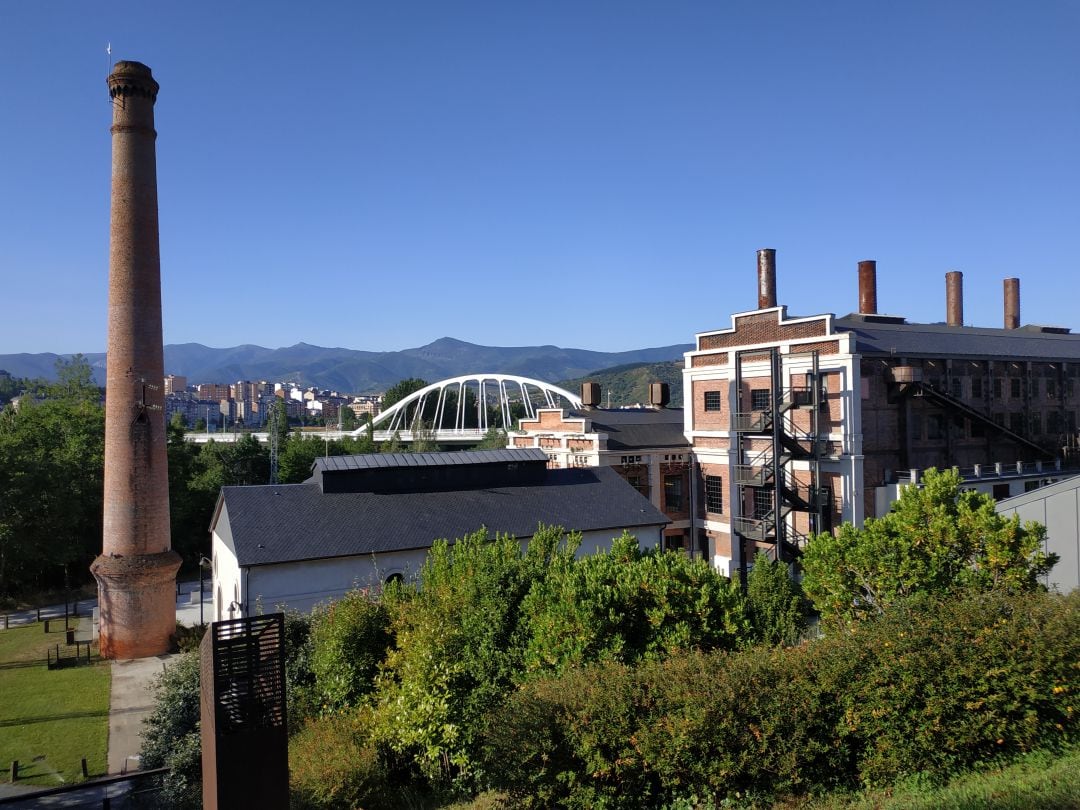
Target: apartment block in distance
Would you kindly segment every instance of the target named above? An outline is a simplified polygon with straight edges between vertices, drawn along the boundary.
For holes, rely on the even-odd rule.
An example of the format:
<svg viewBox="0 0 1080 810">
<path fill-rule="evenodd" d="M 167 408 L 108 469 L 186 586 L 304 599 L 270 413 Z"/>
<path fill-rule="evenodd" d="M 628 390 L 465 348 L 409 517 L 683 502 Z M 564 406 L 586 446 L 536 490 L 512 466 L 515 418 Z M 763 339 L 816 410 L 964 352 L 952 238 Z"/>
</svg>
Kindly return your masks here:
<svg viewBox="0 0 1080 810">
<path fill-rule="evenodd" d="M 962 274 L 946 273 L 946 321 L 923 325 L 877 312 L 876 263 L 859 262 L 859 311 L 842 317 L 831 314 L 796 316 L 777 304 L 775 250 L 758 251 L 758 307 L 731 315 L 730 327 L 697 334 L 695 349 L 684 356 L 685 431 L 695 456 L 700 508 L 695 512 L 699 543 L 709 551 L 717 568 L 732 576 L 744 574 L 757 549 L 790 560 L 812 533 L 831 530 L 844 520 L 856 523 L 886 513 L 903 485 L 917 483 L 920 469 L 958 467 L 968 486 L 1002 498 L 1051 483 L 1075 471 L 1076 416 L 1080 403 L 1080 337 L 1063 328 L 1019 325 L 1019 281 L 1005 279 L 1002 329 L 964 326 Z"/>
</svg>

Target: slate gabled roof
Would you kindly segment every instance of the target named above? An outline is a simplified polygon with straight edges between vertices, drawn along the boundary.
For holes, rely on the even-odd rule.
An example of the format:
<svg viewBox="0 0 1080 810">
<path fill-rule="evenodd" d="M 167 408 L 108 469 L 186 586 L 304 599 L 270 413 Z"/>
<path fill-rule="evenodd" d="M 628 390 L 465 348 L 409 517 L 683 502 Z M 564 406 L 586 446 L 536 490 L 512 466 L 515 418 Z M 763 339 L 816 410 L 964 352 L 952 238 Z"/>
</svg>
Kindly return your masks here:
<svg viewBox="0 0 1080 810">
<path fill-rule="evenodd" d="M 323 494 L 317 483 L 222 488 L 222 510 L 227 514 L 236 554 L 241 567 L 425 548 L 438 538 L 456 539 L 483 527 L 522 538 L 531 536 L 540 523 L 586 532 L 667 525 L 670 521 L 613 470 L 606 468 L 546 470 L 542 484 L 534 486 L 508 486 L 473 490 L 382 494 L 368 492 Z"/>
<path fill-rule="evenodd" d="M 919 357 L 976 357 L 1042 360 L 1080 360 L 1080 335 L 1044 332 L 1035 327 L 1015 329 L 972 327 L 954 327 L 944 324 L 872 323 L 853 315 L 835 319 L 834 326 L 837 331 L 851 332 L 855 337 L 857 352 L 864 355 L 889 355 Z"/>
<path fill-rule="evenodd" d="M 641 450 L 655 448 L 688 448 L 689 444 L 683 432 L 683 409 L 673 409 L 635 408 L 631 409 L 593 410 L 580 410 L 571 412 L 570 416 L 591 419 L 593 432 L 608 434 L 607 450 Z"/>
</svg>

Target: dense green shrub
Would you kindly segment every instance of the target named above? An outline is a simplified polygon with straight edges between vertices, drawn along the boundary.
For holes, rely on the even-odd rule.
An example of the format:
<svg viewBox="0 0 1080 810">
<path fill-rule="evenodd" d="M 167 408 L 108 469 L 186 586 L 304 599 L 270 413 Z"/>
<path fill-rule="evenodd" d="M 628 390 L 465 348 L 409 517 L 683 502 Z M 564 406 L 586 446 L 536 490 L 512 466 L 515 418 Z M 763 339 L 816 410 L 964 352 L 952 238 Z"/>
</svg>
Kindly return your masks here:
<svg viewBox="0 0 1080 810">
<path fill-rule="evenodd" d="M 680 654 L 634 667 L 611 663 L 566 671 L 562 676 L 528 682 L 491 713 L 486 730 L 484 753 L 493 785 L 507 792 L 522 807 L 656 807 L 695 795 L 704 801 L 890 782 L 913 773 L 938 778 L 980 762 L 1067 740 L 1076 728 L 1075 697 L 1080 681 L 1080 596 L 993 593 L 959 600 L 922 600 L 832 636 L 794 648 L 754 648 L 736 653 Z"/>
<path fill-rule="evenodd" d="M 954 600 L 923 600 L 899 606 L 858 633 L 845 647 L 859 646 L 871 652 L 844 694 L 845 726 L 863 745 L 858 765 L 860 780 L 867 784 L 881 785 L 914 773 L 945 775 L 976 763 L 1011 756 L 1062 741 L 1076 725 L 1076 691 L 1080 681 L 1080 594 L 1015 597 L 998 592 Z"/>
<path fill-rule="evenodd" d="M 562 677 L 532 682 L 510 697 L 488 726 L 486 755 L 491 759 L 494 785 L 508 792 L 520 806 L 651 808 L 692 796 L 707 797 L 785 790 L 798 791 L 819 784 L 834 784 L 851 755 L 832 730 L 842 713 L 829 690 L 819 687 L 808 650 L 759 647 L 738 653 L 685 653 L 631 667 L 613 663 L 567 671 Z"/>
<path fill-rule="evenodd" d="M 184 810 L 201 807 L 200 676 L 198 652 L 187 652 L 178 657 L 154 682 L 156 701 L 154 709 L 145 722 L 142 733 L 141 766 L 145 768 L 168 767 L 169 771 L 164 777 L 160 805 L 165 808 Z"/>
<path fill-rule="evenodd" d="M 800 587 L 792 578 L 787 565 L 770 559 L 766 553 L 759 551 L 747 579 L 747 595 L 749 616 L 756 640 L 769 645 L 796 643 L 804 630 L 806 610 L 805 600 Z"/>
<path fill-rule="evenodd" d="M 610 552 L 577 559 L 569 555 L 556 555 L 544 580 L 537 581 L 521 606 L 529 634 L 524 663 L 530 672 L 556 671 L 594 661 L 609 660 L 631 663 L 643 659 L 663 657 L 678 649 L 730 649 L 746 641 L 750 635 L 745 603 L 739 588 L 704 561 L 692 560 L 680 553 L 641 551 L 637 539 L 626 533 L 613 541 Z"/>
<path fill-rule="evenodd" d="M 300 808 L 366 808 L 370 810 L 398 807 L 391 799 L 393 791 L 388 783 L 387 772 L 370 738 L 371 724 L 371 710 L 367 706 L 311 720 L 290 740 L 289 764 L 292 806 Z"/>
<path fill-rule="evenodd" d="M 315 679 L 311 664 L 311 647 L 310 640 L 312 619 L 310 615 L 294 610 L 288 610 L 281 607 L 284 617 L 283 633 L 284 637 L 285 667 L 288 714 L 290 734 L 297 732 L 309 718 L 316 716 L 321 711 L 321 702 L 315 687 Z"/>
<path fill-rule="evenodd" d="M 433 544 L 419 578 L 420 586 L 408 585 L 387 591 L 384 600 L 390 612 L 395 641 L 377 685 L 376 738 L 391 749 L 411 758 L 436 786 L 477 785 L 481 777 L 475 770 L 475 750 L 484 715 L 511 690 L 514 677 L 521 670 L 520 604 L 534 582 L 542 581 L 554 555 L 572 554 L 580 539 L 576 534 L 565 538 L 561 528 L 540 527 L 523 555 L 519 541 L 509 536 L 490 537 L 485 529 L 450 544 L 444 540 Z"/>
<path fill-rule="evenodd" d="M 393 640 L 389 625 L 391 616 L 385 605 L 365 591 L 354 589 L 338 600 L 317 608 L 312 614 L 308 652 L 313 694 L 324 712 L 331 712 L 355 706 L 360 698 L 372 691 L 376 673 Z M 295 627 L 294 634 L 299 635 L 301 630 Z"/>
</svg>

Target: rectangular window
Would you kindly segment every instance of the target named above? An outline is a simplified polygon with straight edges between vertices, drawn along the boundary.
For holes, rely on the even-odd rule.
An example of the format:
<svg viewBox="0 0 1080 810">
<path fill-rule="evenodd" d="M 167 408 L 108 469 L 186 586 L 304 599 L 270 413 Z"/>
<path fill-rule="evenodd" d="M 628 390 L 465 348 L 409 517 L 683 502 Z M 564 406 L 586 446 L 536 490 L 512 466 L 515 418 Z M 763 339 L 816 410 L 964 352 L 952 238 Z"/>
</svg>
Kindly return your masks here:
<svg viewBox="0 0 1080 810">
<path fill-rule="evenodd" d="M 939 440 L 943 438 L 943 420 L 941 414 L 931 414 L 927 416 L 927 440 Z"/>
<path fill-rule="evenodd" d="M 721 392 L 717 391 L 706 391 L 704 394 L 704 410 L 707 412 L 722 410 L 722 403 Z"/>
<path fill-rule="evenodd" d="M 705 490 L 706 512 L 723 513 L 723 482 L 721 476 L 713 476 L 705 475 Z"/>
<path fill-rule="evenodd" d="M 962 398 L 962 380 L 957 377 L 952 377 L 951 384 L 952 396 L 958 399 Z"/>
<path fill-rule="evenodd" d="M 1057 381 L 1054 379 L 1047 379 L 1045 383 L 1046 389 L 1046 396 L 1049 398 L 1057 398 Z"/>
<path fill-rule="evenodd" d="M 1010 379 L 1010 396 L 1015 399 L 1021 398 L 1021 379 L 1018 377 L 1014 377 Z"/>
<path fill-rule="evenodd" d="M 751 411 L 763 411 L 770 410 L 771 406 L 771 391 L 768 389 L 757 389 L 751 391 Z"/>
<path fill-rule="evenodd" d="M 911 435 L 914 440 L 921 441 L 923 438 L 923 419 L 921 414 L 916 413 L 911 416 Z"/>
<path fill-rule="evenodd" d="M 642 463 L 642 456 L 638 455 L 625 455 L 621 457 L 620 464 L 625 465 L 629 465 L 638 464 Z"/>
<path fill-rule="evenodd" d="M 1024 434 L 1023 417 L 1023 413 L 1014 412 L 1009 414 L 1009 427 L 1012 432 L 1019 434 Z"/>
<path fill-rule="evenodd" d="M 993 394 L 994 398 L 999 400 L 1003 398 L 1003 381 L 999 376 L 993 379 Z"/>
<path fill-rule="evenodd" d="M 641 494 L 647 497 L 649 496 L 647 480 L 646 476 L 636 475 L 628 475 L 626 478 L 627 482 Z"/>
<path fill-rule="evenodd" d="M 1033 413 L 1031 416 L 1031 435 L 1036 436 L 1042 434 L 1042 425 L 1041 414 L 1037 413 Z"/>
<path fill-rule="evenodd" d="M 683 480 L 681 475 L 668 475 L 664 477 L 664 496 L 665 510 L 669 512 L 679 512 L 683 511 Z"/>
<path fill-rule="evenodd" d="M 755 489 L 753 492 L 753 500 L 754 518 L 759 520 L 764 519 L 769 516 L 773 509 L 773 494 L 771 490 L 767 489 Z"/>
<path fill-rule="evenodd" d="M 1051 435 L 1059 435 L 1062 431 L 1062 421 L 1060 412 L 1056 411 L 1052 411 L 1047 414 L 1047 418 L 1046 422 L 1047 426 L 1047 433 Z"/>
</svg>

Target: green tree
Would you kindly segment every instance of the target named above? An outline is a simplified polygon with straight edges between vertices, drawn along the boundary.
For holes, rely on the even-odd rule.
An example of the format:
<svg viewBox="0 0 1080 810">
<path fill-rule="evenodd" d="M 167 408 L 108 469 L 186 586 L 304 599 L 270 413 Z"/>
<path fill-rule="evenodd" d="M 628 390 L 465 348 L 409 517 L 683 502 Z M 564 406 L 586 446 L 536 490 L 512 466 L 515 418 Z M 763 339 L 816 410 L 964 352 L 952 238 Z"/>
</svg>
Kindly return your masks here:
<svg viewBox="0 0 1080 810">
<path fill-rule="evenodd" d="M 747 579 L 747 598 L 749 613 L 755 637 L 759 641 L 769 645 L 797 643 L 805 624 L 805 600 L 800 587 L 791 577 L 787 565 L 770 559 L 766 553 L 759 551 Z"/>
<path fill-rule="evenodd" d="M 418 420 L 413 430 L 413 439 L 408 448 L 410 452 L 431 452 L 436 451 L 438 447 L 434 430 L 431 425 L 423 420 Z"/>
<path fill-rule="evenodd" d="M 311 475 L 312 466 L 317 458 L 322 457 L 326 449 L 325 443 L 321 437 L 306 436 L 298 431 L 291 434 L 279 449 L 278 470 L 279 481 L 284 484 L 291 483 L 300 483 L 308 479 Z"/>
<path fill-rule="evenodd" d="M 641 551 L 637 539 L 625 532 L 613 541 L 611 551 L 578 559 L 569 554 L 556 555 L 544 579 L 536 583 L 521 607 L 529 625 L 529 639 L 524 662 L 529 671 L 550 672 L 607 659 L 631 664 L 645 658 L 662 658 L 678 649 L 732 649 L 749 639 L 749 624 L 740 587 L 701 560 L 692 560 L 678 552 Z"/>
<path fill-rule="evenodd" d="M 501 449 L 507 447 L 507 437 L 506 432 L 492 425 L 488 430 L 480 442 L 475 449 Z"/>
<path fill-rule="evenodd" d="M 441 539 L 433 545 L 417 581 L 423 585 L 408 584 L 391 588 L 384 594 L 395 638 L 378 683 L 375 736 L 392 750 L 412 758 L 427 777 L 437 783 L 458 782 L 472 785 L 478 776 L 473 771 L 484 715 L 504 698 L 521 666 L 521 602 L 536 581 L 541 580 L 561 545 L 572 550 L 580 540 L 579 536 L 565 537 L 561 528 L 539 527 L 523 554 L 519 541 L 510 536 L 491 537 L 485 529 L 451 543 Z"/>
<path fill-rule="evenodd" d="M 890 513 L 879 519 L 868 519 L 863 529 L 844 523 L 835 536 L 827 533 L 812 538 L 803 553 L 803 589 L 825 620 L 851 620 L 879 614 L 897 602 L 916 593 L 945 594 L 961 589 L 1029 591 L 1039 587 L 1039 580 L 1057 561 L 1056 555 L 1044 553 L 1045 527 L 1031 522 L 1021 525 L 1018 517 L 1006 518 L 996 512 L 992 497 L 962 488 L 959 474 L 951 469 L 941 472 L 931 469 L 924 474 L 922 486 L 906 486 Z"/>
<path fill-rule="evenodd" d="M 314 696 L 325 712 L 335 712 L 356 705 L 362 697 L 372 691 L 376 673 L 392 641 L 389 625 L 389 613 L 385 606 L 365 591 L 353 590 L 340 599 L 316 609 L 312 615 L 310 633 L 310 666 L 314 680 Z"/>
<path fill-rule="evenodd" d="M 352 431 L 357 427 L 358 421 L 355 412 L 344 404 L 340 406 L 340 420 L 341 429 L 345 431 Z"/>
<path fill-rule="evenodd" d="M 404 399 L 413 393 L 429 385 L 425 380 L 418 378 L 407 378 L 390 387 L 382 396 L 381 405 L 382 409 L 386 410 L 398 402 Z"/>
<path fill-rule="evenodd" d="M 172 547 L 189 563 L 197 563 L 200 556 L 208 551 L 208 530 L 218 490 L 198 485 L 203 468 L 199 447 L 186 440 L 182 420 L 173 419 L 167 427 L 167 446 Z"/>
<path fill-rule="evenodd" d="M 69 361 L 57 361 L 57 382 L 44 386 L 45 401 L 24 400 L 17 411 L 9 404 L 0 415 L 0 592 L 60 585 L 89 579 L 88 565 L 100 548 L 102 521 L 104 434 L 104 410 L 100 403 L 100 390 L 91 381 L 90 366 L 78 355 Z"/>
</svg>

